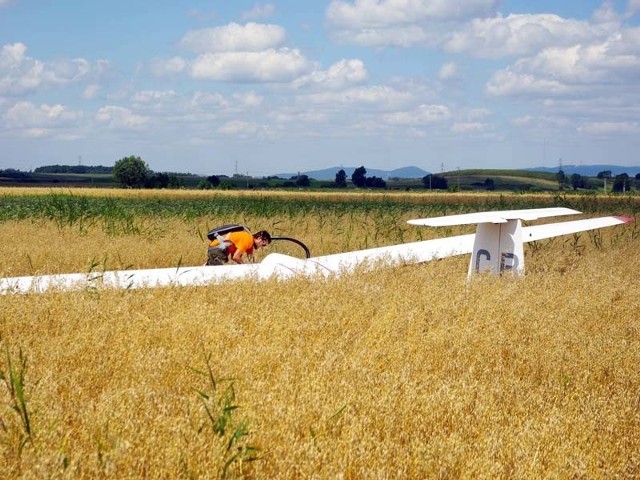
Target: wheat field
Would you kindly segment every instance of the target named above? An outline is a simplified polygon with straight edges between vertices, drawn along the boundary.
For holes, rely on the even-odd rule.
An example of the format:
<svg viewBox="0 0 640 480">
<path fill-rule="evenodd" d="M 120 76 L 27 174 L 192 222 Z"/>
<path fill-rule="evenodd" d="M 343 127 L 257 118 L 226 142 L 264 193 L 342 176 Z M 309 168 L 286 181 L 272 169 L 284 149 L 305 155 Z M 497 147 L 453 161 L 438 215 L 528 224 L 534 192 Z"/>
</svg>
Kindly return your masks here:
<svg viewBox="0 0 640 480">
<path fill-rule="evenodd" d="M 640 236 L 634 223 L 526 245 L 527 274 L 520 278 L 478 277 L 466 283 L 467 256 L 424 264 L 356 273 L 335 279 L 307 279 L 231 282 L 216 286 L 0 296 L 0 478 L 640 478 L 640 281 Z M 45 218 L 35 214 L 0 220 L 0 275 L 7 276 L 84 271 L 103 268 L 141 268 L 202 264 L 206 243 L 202 235 L 212 223 L 245 222 L 255 229 L 267 228 L 304 240 L 315 255 L 454 234 L 473 229 L 428 229 L 418 232 L 403 221 L 425 212 L 425 199 L 399 193 L 398 206 L 390 206 L 387 198 L 365 197 L 381 205 L 364 211 L 332 209 L 272 215 L 261 211 L 230 211 L 219 217 L 158 215 L 113 220 L 103 217 Z M 598 213 L 636 215 L 637 200 L 601 201 Z M 445 200 L 471 208 L 494 200 L 471 196 Z M 1 192 L 8 206 L 12 195 L 25 199 L 34 192 Z M 319 195 L 316 207 L 334 197 Z M 266 193 L 247 195 L 260 203 Z M 142 197 L 143 192 L 116 194 Z"/>
</svg>

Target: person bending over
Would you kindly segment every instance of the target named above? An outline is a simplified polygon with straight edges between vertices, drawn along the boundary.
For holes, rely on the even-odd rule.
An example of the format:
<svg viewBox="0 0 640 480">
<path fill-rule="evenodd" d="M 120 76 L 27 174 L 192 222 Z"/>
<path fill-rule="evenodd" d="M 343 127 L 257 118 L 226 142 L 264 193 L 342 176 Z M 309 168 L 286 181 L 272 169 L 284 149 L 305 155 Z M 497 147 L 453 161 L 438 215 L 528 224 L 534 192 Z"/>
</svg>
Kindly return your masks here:
<svg viewBox="0 0 640 480">
<path fill-rule="evenodd" d="M 253 251 L 271 244 L 271 236 L 267 231 L 263 230 L 254 234 L 244 231 L 232 232 L 227 234 L 222 237 L 222 243 L 215 239 L 210 242 L 208 249 L 208 257 L 206 265 L 222 265 L 226 263 L 231 259 L 234 263 L 239 264 L 245 263 L 243 258 L 246 254 L 248 261 L 253 262 Z"/>
</svg>

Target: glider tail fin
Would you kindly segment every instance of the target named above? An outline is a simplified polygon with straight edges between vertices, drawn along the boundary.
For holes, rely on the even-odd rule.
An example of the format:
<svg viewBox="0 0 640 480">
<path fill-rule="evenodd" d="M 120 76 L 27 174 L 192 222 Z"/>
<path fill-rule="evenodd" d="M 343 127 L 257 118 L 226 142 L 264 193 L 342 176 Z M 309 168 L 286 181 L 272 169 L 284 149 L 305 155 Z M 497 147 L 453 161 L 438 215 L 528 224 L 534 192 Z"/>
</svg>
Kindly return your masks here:
<svg viewBox="0 0 640 480">
<path fill-rule="evenodd" d="M 503 223 L 478 223 L 468 273 L 468 279 L 474 274 L 488 271 L 492 274 L 501 274 L 505 272 L 511 272 L 519 275 L 524 273 L 523 227 L 521 219 L 511 219 Z"/>
</svg>

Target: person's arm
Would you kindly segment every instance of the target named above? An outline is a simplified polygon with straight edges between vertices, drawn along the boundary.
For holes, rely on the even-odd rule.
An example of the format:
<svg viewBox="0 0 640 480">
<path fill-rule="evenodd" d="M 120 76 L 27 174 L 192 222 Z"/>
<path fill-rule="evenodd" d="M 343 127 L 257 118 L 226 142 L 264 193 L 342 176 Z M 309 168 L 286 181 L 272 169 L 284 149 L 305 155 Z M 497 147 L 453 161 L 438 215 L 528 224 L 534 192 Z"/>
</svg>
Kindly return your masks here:
<svg viewBox="0 0 640 480">
<path fill-rule="evenodd" d="M 234 253 L 232 257 L 232 261 L 238 264 L 240 264 L 244 263 L 242 258 L 244 253 L 244 251 L 239 249 L 237 249 Z"/>
</svg>

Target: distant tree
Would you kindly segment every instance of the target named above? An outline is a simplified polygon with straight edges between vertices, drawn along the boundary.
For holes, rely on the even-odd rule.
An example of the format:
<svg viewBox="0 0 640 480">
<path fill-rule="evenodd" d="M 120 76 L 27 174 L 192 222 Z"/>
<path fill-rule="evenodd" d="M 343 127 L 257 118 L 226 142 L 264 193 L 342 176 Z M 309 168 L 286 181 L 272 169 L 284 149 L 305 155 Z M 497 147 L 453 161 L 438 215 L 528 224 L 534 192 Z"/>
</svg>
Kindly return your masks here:
<svg viewBox="0 0 640 480">
<path fill-rule="evenodd" d="M 421 178 L 423 184 L 425 188 L 430 189 L 434 188 L 433 187 L 433 175 L 431 174 L 429 174 Z"/>
<path fill-rule="evenodd" d="M 300 174 L 302 175 L 298 175 L 295 181 L 296 186 L 301 187 L 308 187 L 312 184 L 308 175 Z"/>
<path fill-rule="evenodd" d="M 184 187 L 184 179 L 176 174 L 177 173 L 169 173 L 168 176 L 169 177 L 168 188 L 176 189 L 179 188 Z"/>
<path fill-rule="evenodd" d="M 565 173 L 561 168 L 556 174 L 556 178 L 559 185 L 560 189 L 563 189 L 567 184 L 567 177 Z"/>
<path fill-rule="evenodd" d="M 347 186 L 346 173 L 343 169 L 341 169 L 336 173 L 335 178 L 335 183 L 336 187 L 341 188 L 346 188 Z"/>
<path fill-rule="evenodd" d="M 29 176 L 25 173 L 17 169 L 9 168 L 8 169 L 0 170 L 0 177 L 12 178 L 17 179 L 27 178 Z"/>
<path fill-rule="evenodd" d="M 491 191 L 495 190 L 495 183 L 493 179 L 491 178 L 487 178 L 484 183 L 485 187 L 486 190 Z"/>
<path fill-rule="evenodd" d="M 574 191 L 575 191 L 579 188 L 585 188 L 586 184 L 585 179 L 580 175 L 576 173 L 575 173 L 571 175 L 570 180 L 571 185 Z"/>
<path fill-rule="evenodd" d="M 366 177 L 365 184 L 367 187 L 372 188 L 386 188 L 386 182 L 382 178 L 374 176 L 370 177 Z"/>
<path fill-rule="evenodd" d="M 597 178 L 603 180 L 603 187 L 606 194 L 607 186 L 607 179 L 611 178 L 613 173 L 609 170 L 604 170 L 606 171 L 602 171 L 597 174 Z"/>
<path fill-rule="evenodd" d="M 364 166 L 359 166 L 361 167 L 356 168 L 352 174 L 351 179 L 354 186 L 361 188 L 366 186 L 366 175 L 367 171 Z"/>
<path fill-rule="evenodd" d="M 623 173 L 616 176 L 613 183 L 612 191 L 617 192 L 626 192 L 628 189 L 628 184 L 629 176 L 627 173 Z"/>
<path fill-rule="evenodd" d="M 138 156 L 129 156 L 121 159 L 116 162 L 113 169 L 113 176 L 121 185 L 130 188 L 139 188 L 144 186 L 150 171 L 147 164 Z"/>
<path fill-rule="evenodd" d="M 163 189 L 168 187 L 169 181 L 169 174 L 162 172 L 155 172 L 148 175 L 146 179 L 144 184 L 145 188 L 158 188 Z"/>
<path fill-rule="evenodd" d="M 431 174 L 430 174 L 423 177 L 422 180 L 424 187 L 430 189 L 437 189 L 448 190 L 448 182 L 446 178 Z"/>
<path fill-rule="evenodd" d="M 218 187 L 220 184 L 220 177 L 216 175 L 211 175 L 206 178 L 211 187 Z"/>
</svg>

